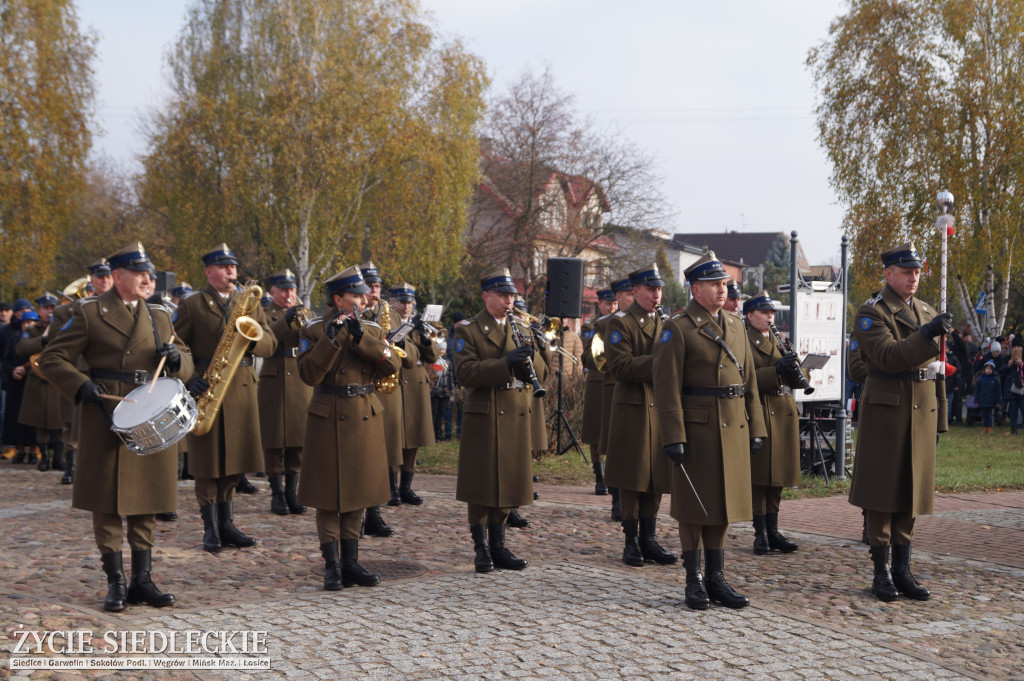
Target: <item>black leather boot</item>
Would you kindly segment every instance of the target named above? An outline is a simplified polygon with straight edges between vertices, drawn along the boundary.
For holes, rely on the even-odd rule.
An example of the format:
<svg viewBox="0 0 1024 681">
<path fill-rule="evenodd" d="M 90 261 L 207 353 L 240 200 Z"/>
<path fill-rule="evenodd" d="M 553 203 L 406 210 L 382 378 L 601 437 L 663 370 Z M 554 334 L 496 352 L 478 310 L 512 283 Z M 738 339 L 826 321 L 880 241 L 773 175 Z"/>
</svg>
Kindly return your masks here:
<svg viewBox="0 0 1024 681">
<path fill-rule="evenodd" d="M 101 555 L 101 562 L 107 578 L 108 588 L 104 603 L 104 611 L 119 612 L 126 608 L 127 584 L 123 570 L 122 553 L 119 551 Z"/>
<path fill-rule="evenodd" d="M 924 601 L 930 599 L 930 592 L 919 584 L 910 571 L 911 545 L 892 545 L 892 568 L 891 572 L 892 580 L 899 593 L 911 599 Z"/>
<path fill-rule="evenodd" d="M 765 515 L 768 543 L 771 550 L 777 550 L 783 553 L 790 553 L 798 550 L 798 545 L 784 537 L 778 530 L 778 513 L 769 513 Z"/>
<path fill-rule="evenodd" d="M 343 583 L 341 567 L 339 560 L 339 540 L 326 543 L 322 543 L 320 546 L 325 563 L 324 590 L 341 590 L 343 587 Z"/>
<path fill-rule="evenodd" d="M 756 555 L 764 555 L 769 554 L 771 550 L 766 530 L 766 520 L 764 515 L 753 515 L 753 525 L 755 532 L 753 544 L 753 550 Z"/>
<path fill-rule="evenodd" d="M 746 596 L 736 593 L 724 578 L 723 570 L 724 564 L 724 549 L 705 549 L 705 565 L 707 572 L 707 577 L 705 581 L 705 586 L 710 600 L 732 608 L 742 608 L 749 605 L 749 600 Z"/>
<path fill-rule="evenodd" d="M 605 484 L 602 464 L 595 460 L 592 463 L 593 469 L 595 476 L 595 495 L 606 495 L 609 493 L 608 488 Z"/>
<path fill-rule="evenodd" d="M 379 537 L 391 537 L 394 533 L 394 529 L 386 524 L 380 513 L 379 506 L 374 506 L 366 509 L 365 516 L 364 530 L 367 535 Z"/>
<path fill-rule="evenodd" d="M 285 498 L 283 482 L 281 475 L 269 475 L 268 480 L 272 495 L 270 508 L 272 513 L 279 515 L 288 515 L 289 511 Z"/>
<path fill-rule="evenodd" d="M 512 508 L 509 512 L 506 522 L 507 525 L 519 529 L 520 529 L 530 526 L 530 521 L 519 514 L 517 508 Z"/>
<path fill-rule="evenodd" d="M 179 475 L 179 479 L 184 480 L 194 480 L 194 476 L 190 473 L 189 466 L 189 456 L 188 452 L 184 452 L 182 456 L 182 462 L 180 471 Z"/>
<path fill-rule="evenodd" d="M 51 468 L 54 470 L 65 471 L 66 465 L 64 458 L 64 441 L 59 441 L 54 443 L 51 464 Z"/>
<path fill-rule="evenodd" d="M 61 484 L 73 484 L 75 472 L 75 450 L 69 450 L 66 455 L 66 460 L 64 474 L 61 480 Z"/>
<path fill-rule="evenodd" d="M 245 474 L 241 474 L 236 484 L 236 491 L 240 493 L 249 494 L 254 494 L 258 491 L 256 487 L 249 482 Z"/>
<path fill-rule="evenodd" d="M 640 546 L 638 538 L 638 529 L 639 523 L 638 519 L 621 520 L 622 527 L 625 537 L 625 542 L 622 560 L 624 564 L 637 567 L 642 567 L 644 563 L 644 558 Z"/>
<path fill-rule="evenodd" d="M 639 543 L 642 555 L 645 562 L 652 562 L 664 565 L 677 563 L 678 558 L 675 554 L 665 551 L 657 542 L 655 537 L 656 533 L 656 518 L 639 518 Z"/>
<path fill-rule="evenodd" d="M 12 464 L 21 464 L 25 462 L 27 457 L 28 453 L 25 448 L 17 450 L 14 457 L 11 461 Z"/>
<path fill-rule="evenodd" d="M 618 522 L 622 520 L 621 510 L 619 500 L 619 492 L 618 488 L 608 487 L 612 497 L 611 516 L 612 520 Z"/>
<path fill-rule="evenodd" d="M 872 591 L 878 599 L 887 602 L 895 601 L 899 598 L 899 594 L 893 582 L 889 567 L 889 546 L 871 546 L 870 553 L 874 566 Z"/>
<path fill-rule="evenodd" d="M 175 600 L 174 595 L 162 593 L 156 585 L 151 581 L 151 550 L 132 550 L 131 555 L 132 571 L 131 580 L 127 592 L 127 602 L 131 604 L 145 604 L 155 607 L 163 607 L 173 604 Z"/>
<path fill-rule="evenodd" d="M 40 457 L 37 465 L 37 469 L 42 472 L 50 470 L 50 454 L 49 445 L 44 444 L 39 447 L 40 451 Z"/>
<path fill-rule="evenodd" d="M 390 506 L 397 506 L 401 505 L 402 501 L 399 494 L 398 487 L 398 471 L 394 470 L 389 470 L 389 475 L 390 497 L 388 504 Z"/>
<path fill-rule="evenodd" d="M 486 535 L 486 528 L 483 524 L 470 526 L 471 536 L 474 543 L 475 557 L 474 564 L 476 572 L 481 573 L 485 573 L 490 572 L 495 568 L 489 550 Z"/>
<path fill-rule="evenodd" d="M 710 600 L 704 584 L 703 577 L 700 570 L 700 551 L 696 550 L 682 551 L 683 564 L 686 572 L 685 603 L 690 609 L 704 610 L 710 606 Z"/>
<path fill-rule="evenodd" d="M 374 586 L 380 583 L 378 575 L 368 572 L 358 564 L 358 539 L 343 539 L 340 541 L 341 547 L 342 579 L 343 586 L 347 587 L 355 585 L 362 586 Z"/>
<path fill-rule="evenodd" d="M 297 500 L 297 488 L 299 477 L 299 473 L 285 473 L 285 499 L 289 513 L 294 514 L 304 514 L 307 510 L 306 506 L 300 504 Z"/>
<path fill-rule="evenodd" d="M 224 546 L 233 546 L 239 548 L 248 548 L 256 545 L 257 541 L 241 532 L 233 523 L 233 502 L 229 501 L 217 502 L 217 511 L 219 532 L 221 541 Z"/>
<path fill-rule="evenodd" d="M 209 552 L 214 553 L 220 552 L 223 546 L 220 535 L 219 529 L 217 508 L 216 504 L 211 504 L 200 507 L 200 510 L 204 528 L 203 545 L 203 549 Z"/>
<path fill-rule="evenodd" d="M 172 522 L 177 520 L 178 516 L 176 512 L 172 511 L 173 512 L 166 512 L 156 513 L 155 516 L 156 520 L 163 522 Z"/>
<path fill-rule="evenodd" d="M 515 557 L 510 550 L 505 547 L 504 541 L 505 523 L 491 523 L 487 525 L 488 531 L 488 539 L 491 558 L 493 562 L 494 567 L 500 569 L 521 570 L 526 568 L 528 564 L 526 560 Z"/>
<path fill-rule="evenodd" d="M 402 504 L 419 505 L 423 504 L 423 499 L 414 493 L 411 488 L 411 484 L 415 472 L 402 470 L 400 473 L 400 479 L 399 494 Z"/>
</svg>

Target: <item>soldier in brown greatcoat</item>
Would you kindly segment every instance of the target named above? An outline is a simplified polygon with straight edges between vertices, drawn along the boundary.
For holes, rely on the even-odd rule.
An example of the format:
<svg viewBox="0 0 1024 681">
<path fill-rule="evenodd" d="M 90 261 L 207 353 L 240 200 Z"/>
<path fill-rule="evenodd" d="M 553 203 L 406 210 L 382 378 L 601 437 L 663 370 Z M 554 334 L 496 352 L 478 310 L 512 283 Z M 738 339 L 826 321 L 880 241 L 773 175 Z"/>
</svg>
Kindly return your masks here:
<svg viewBox="0 0 1024 681">
<path fill-rule="evenodd" d="M 398 481 L 398 494 L 401 504 L 421 505 L 423 500 L 411 489 L 418 448 L 435 443 L 430 402 L 430 390 L 427 366 L 437 362 L 439 355 L 437 344 L 426 331 L 421 317 L 413 314 L 415 310 L 415 288 L 404 281 L 390 290 L 392 305 L 402 323 L 411 323 L 413 328 L 400 345 L 407 354 L 399 375 L 402 397 L 404 442 L 402 448 L 402 463 L 399 471 L 393 467 L 389 472 L 392 488 Z M 400 481 L 395 480 L 400 471 Z"/>
<path fill-rule="evenodd" d="M 51 459 L 55 468 L 64 469 L 63 457 L 64 443 L 62 438 L 63 424 L 61 417 L 61 398 L 59 393 L 49 382 L 32 371 L 26 373 L 25 389 L 19 417 L 21 423 L 36 429 L 36 440 L 41 453 L 37 470 L 46 471 L 51 468 Z M 47 293 L 35 299 L 38 310 L 38 320 L 27 326 L 23 323 L 23 332 L 15 349 L 18 354 L 31 357 L 41 352 L 50 340 L 50 328 L 53 312 L 58 301 L 55 297 Z"/>
<path fill-rule="evenodd" d="M 528 375 L 528 363 L 544 354 L 528 343 L 518 347 L 506 316 L 517 292 L 508 268 L 488 274 L 480 281 L 485 308 L 473 318 L 462 321 L 456 326 L 453 353 L 457 378 L 466 391 L 462 435 L 460 441 L 456 499 L 467 503 L 470 530 L 474 543 L 476 572 L 488 572 L 496 568 L 523 570 L 528 562 L 514 556 L 505 546 L 505 523 L 510 508 L 529 504 L 533 502 L 530 418 L 535 401 Z M 530 330 L 519 330 L 529 336 Z"/>
<path fill-rule="evenodd" d="M 112 402 L 103 399 L 103 394 L 123 396 L 151 380 L 161 358 L 166 356 L 165 371 L 175 377 L 188 377 L 194 368 L 190 355 L 180 340 L 170 343 L 173 331 L 169 310 L 162 306 L 144 303 L 150 264 L 141 244 L 135 243 L 110 256 L 114 288 L 97 297 L 78 301 L 68 324 L 46 348 L 39 360 L 40 369 L 65 397 L 78 403 L 82 411 L 79 468 L 73 491 L 72 507 L 93 512 L 94 534 L 109 583 L 104 608 L 113 611 L 123 610 L 126 603 L 143 603 L 158 607 L 174 603 L 173 595 L 163 593 L 152 583 L 150 572 L 156 513 L 176 510 L 177 499 L 175 451 L 159 451 L 142 457 L 127 449 L 109 427 Z M 132 549 L 131 585 L 126 585 L 122 557 L 122 516 L 126 516 L 127 538 Z M 80 357 L 89 367 L 87 376 L 76 367 Z"/>
<path fill-rule="evenodd" d="M 247 353 L 243 358 L 224 394 L 222 403 L 209 432 L 201 437 L 190 433 L 188 437 L 189 469 L 195 477 L 195 491 L 204 525 L 203 549 L 212 552 L 219 552 L 223 546 L 252 547 L 257 541 L 243 533 L 233 524 L 233 500 L 239 476 L 262 469 L 262 446 L 258 423 L 257 380 L 253 367 L 252 355 Z M 204 289 L 192 292 L 183 299 L 175 314 L 175 332 L 192 349 L 196 372 L 185 385 L 194 396 L 200 396 L 210 387 L 204 376 L 240 294 L 236 286 L 237 260 L 225 243 L 202 255 L 208 284 Z M 263 330 L 263 337 L 251 344 L 251 353 L 264 358 L 272 356 L 278 342 L 267 325 L 265 313 L 257 306 L 251 316 Z"/>
<path fill-rule="evenodd" d="M 303 382 L 314 387 L 314 394 L 307 408 L 306 436 L 299 497 L 301 502 L 316 508 L 316 526 L 326 567 L 323 588 L 333 591 L 350 585 L 372 586 L 379 583 L 378 576 L 365 571 L 357 562 L 360 519 L 363 509 L 381 504 L 389 498 L 383 410 L 374 387 L 374 378 L 394 374 L 400 365 L 399 358 L 392 354 L 379 325 L 358 318 L 355 306 L 365 306 L 368 289 L 357 268 L 353 265 L 325 282 L 329 306 L 327 314 L 302 327 L 298 368 Z"/>
<path fill-rule="evenodd" d="M 61 438 L 64 447 L 63 458 L 63 468 L 64 474 L 61 479 L 61 484 L 72 484 L 74 476 L 74 452 L 77 448 L 77 439 L 72 436 L 72 426 L 75 407 L 72 401 L 66 399 L 57 391 L 59 398 L 59 411 L 62 431 Z M 49 325 L 47 334 L 51 342 L 55 339 L 71 318 L 72 307 L 76 299 L 66 295 L 64 297 L 71 302 L 59 305 L 55 308 Z M 58 468 L 55 462 L 52 467 Z"/>
<path fill-rule="evenodd" d="M 384 411 L 385 440 L 388 459 L 388 479 L 390 487 L 389 505 L 396 506 L 402 504 L 398 492 L 397 476 L 392 477 L 391 472 L 403 464 L 402 448 L 405 443 L 403 393 L 399 386 L 390 392 L 378 389 L 377 394 Z M 402 322 L 396 310 L 382 299 L 382 278 L 376 265 L 370 260 L 360 265 L 360 273 L 368 290 L 365 308 L 362 313 L 362 317 L 381 326 L 386 335 L 397 330 Z M 366 509 L 364 527 L 365 534 L 380 537 L 388 537 L 394 534 L 394 529 L 387 524 L 381 515 L 379 506 L 375 505 Z M 406 354 L 401 360 L 403 367 L 411 368 L 415 362 Z M 397 386 L 400 380 L 396 375 L 390 379 Z"/>
<path fill-rule="evenodd" d="M 277 340 L 277 349 L 273 355 L 262 362 L 258 387 L 259 420 L 264 459 L 264 468 L 272 491 L 271 512 L 280 515 L 305 513 L 305 507 L 298 503 L 296 494 L 305 435 L 306 409 L 312 395 L 312 389 L 300 379 L 297 366 L 299 335 L 303 324 L 300 312 L 303 307 L 297 296 L 295 276 L 288 268 L 271 275 L 268 280 L 271 301 L 265 308 L 268 326 Z"/>
<path fill-rule="evenodd" d="M 763 291 L 744 303 L 743 310 L 747 324 L 747 333 L 752 351 L 763 415 L 768 435 L 761 449 L 751 455 L 751 468 L 754 539 L 754 553 L 760 555 L 776 550 L 787 553 L 797 550 L 798 545 L 790 541 L 778 531 L 778 517 L 783 486 L 796 486 L 800 480 L 800 463 L 799 418 L 793 390 L 801 388 L 799 361 L 796 354 L 784 354 L 771 334 L 771 327 L 774 323 L 775 305 L 767 292 Z"/>
<path fill-rule="evenodd" d="M 854 339 L 867 371 L 859 409 L 859 431 L 850 503 L 865 509 L 869 545 L 874 566 L 873 593 L 884 602 L 897 599 L 900 594 L 916 600 L 926 600 L 930 595 L 910 573 L 911 544 L 916 516 L 933 513 L 936 433 L 948 430 L 944 374 L 938 376 L 928 364 L 938 356 L 942 335 L 952 330 L 952 318 L 948 313 L 938 314 L 933 308 L 914 297 L 920 278 L 922 264 L 913 243 L 906 243 L 882 254 L 886 286 L 856 311 Z M 892 546 L 892 572 L 887 564 Z"/>
<path fill-rule="evenodd" d="M 595 495 L 608 495 L 608 490 L 604 478 L 604 451 L 601 446 L 602 412 L 602 403 L 604 375 L 597 367 L 591 349 L 592 342 L 599 324 L 617 309 L 614 294 L 610 288 L 597 291 L 597 317 L 591 322 L 585 323 L 581 329 L 581 335 L 584 345 L 582 363 L 587 372 L 584 393 L 583 420 L 580 441 L 588 443 L 595 477 Z"/>
<path fill-rule="evenodd" d="M 612 411 L 612 402 L 616 380 L 610 371 L 606 371 L 603 375 L 601 441 L 599 447 L 606 457 L 609 451 L 608 447 L 610 427 L 615 416 Z M 612 282 L 611 286 L 617 305 L 618 311 L 623 311 L 629 308 L 634 302 L 634 294 L 632 285 L 628 277 L 623 279 Z M 612 485 L 608 485 L 612 497 L 611 516 L 614 521 L 621 521 L 622 519 L 618 489 Z M 613 317 L 610 316 L 597 324 L 595 328 L 595 336 L 600 334 L 607 354 L 608 340 L 608 324 Z"/>
<path fill-rule="evenodd" d="M 766 434 L 757 391 L 757 381 L 749 343 L 739 316 L 721 309 L 727 297 L 726 271 L 710 250 L 685 271 L 693 297 L 685 310 L 672 316 L 655 345 L 654 388 L 664 454 L 673 462 L 671 515 L 678 521 L 686 573 L 685 602 L 691 609 L 706 609 L 712 600 L 733 608 L 746 607 L 750 600 L 734 591 L 724 578 L 724 540 L 729 523 L 752 519 L 750 456 L 759 449 Z M 700 546 L 704 544 L 706 583 L 700 572 Z M 692 481 L 693 489 L 684 474 L 682 465 Z"/>
<path fill-rule="evenodd" d="M 630 273 L 629 279 L 633 287 L 634 303 L 612 315 L 607 326 L 606 352 L 609 372 L 616 380 L 612 401 L 612 412 L 615 417 L 609 431 L 606 472 L 609 484 L 618 488 L 625 541 L 622 559 L 625 564 L 640 567 L 646 562 L 669 564 L 677 562 L 677 556 L 667 552 L 656 542 L 656 521 L 663 494 L 670 490 L 670 466 L 662 451 L 653 393 L 653 347 L 662 332 L 662 321 L 659 312 L 664 283 L 655 264 Z"/>
</svg>

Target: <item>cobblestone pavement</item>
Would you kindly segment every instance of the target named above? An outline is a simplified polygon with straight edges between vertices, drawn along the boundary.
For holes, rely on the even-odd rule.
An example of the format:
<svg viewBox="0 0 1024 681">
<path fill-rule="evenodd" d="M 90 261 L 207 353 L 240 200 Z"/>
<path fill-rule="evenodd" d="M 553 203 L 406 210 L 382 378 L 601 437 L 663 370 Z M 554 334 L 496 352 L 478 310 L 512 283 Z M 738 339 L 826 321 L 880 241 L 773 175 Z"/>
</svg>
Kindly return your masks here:
<svg viewBox="0 0 1024 681">
<path fill-rule="evenodd" d="M 973 678 L 1024 679 L 1024 532 L 1020 528 L 1024 493 L 945 496 L 937 500 L 937 515 L 922 520 L 914 555 L 915 574 L 934 593 L 931 601 L 880 603 L 869 594 L 870 562 L 859 537 L 859 512 L 840 498 L 784 502 L 780 525 L 802 548 L 791 555 L 753 556 L 752 531 L 746 523 L 729 528 L 725 568 L 733 587 L 751 597 L 750 609 L 690 611 L 682 604 L 683 569 L 679 566 L 626 567 L 620 562 L 622 530 L 607 518 L 608 497 L 595 497 L 588 489 L 538 486 L 542 499 L 522 511 L 532 527 L 507 532 L 508 547 L 532 563 L 524 572 L 474 573 L 464 506 L 453 499 L 451 478 L 418 475 L 414 486 L 426 500 L 422 507 L 383 508 L 384 516 L 396 530 L 394 538 L 362 540 L 360 561 L 386 578 L 379 588 L 322 592 L 322 567 L 312 515 L 279 517 L 270 514 L 266 482 L 254 479 L 261 492 L 236 499 L 236 524 L 261 542 L 255 549 L 208 554 L 200 549 L 201 525 L 190 483 L 179 486 L 179 521 L 159 524 L 153 578 L 179 601 L 168 609 L 131 606 L 120 615 L 101 611 L 105 582 L 92 538 L 89 514 L 69 509 L 70 487 L 57 485 L 60 475 L 2 462 L 0 466 L 0 614 L 7 637 L 0 641 L 0 660 L 10 657 L 17 631 L 186 631 L 265 630 L 272 670 L 234 673 L 204 671 L 116 672 L 117 678 L 190 679 L 261 678 L 465 678 L 746 678 L 785 679 L 826 678 Z M 114 677 L 110 671 L 13 671 L 2 665 L 0 678 L 62 679 Z M 674 522 L 663 514 L 657 531 L 663 547 L 679 550 Z M 1003 544 L 994 560 L 988 554 L 988 534 L 999 530 Z M 956 534 L 939 541 L 931 537 L 952 523 Z"/>
</svg>

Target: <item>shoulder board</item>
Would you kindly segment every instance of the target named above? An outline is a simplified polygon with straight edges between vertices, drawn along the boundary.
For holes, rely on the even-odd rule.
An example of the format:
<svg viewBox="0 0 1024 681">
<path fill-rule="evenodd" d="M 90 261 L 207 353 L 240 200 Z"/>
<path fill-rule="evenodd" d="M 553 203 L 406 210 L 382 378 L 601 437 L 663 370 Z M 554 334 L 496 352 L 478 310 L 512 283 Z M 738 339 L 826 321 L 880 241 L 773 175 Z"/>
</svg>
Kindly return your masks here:
<svg viewBox="0 0 1024 681">
<path fill-rule="evenodd" d="M 866 300 L 864 304 L 874 306 L 882 300 L 882 295 L 880 291 L 877 294 L 870 298 Z"/>
<path fill-rule="evenodd" d="M 368 320 L 362 320 L 364 325 L 380 328 L 381 328 L 379 324 L 375 322 Z"/>
<path fill-rule="evenodd" d="M 672 320 L 677 320 L 687 316 L 687 314 L 685 310 L 684 310 L 671 315 L 670 318 Z"/>
<path fill-rule="evenodd" d="M 202 293 L 202 289 L 196 289 L 191 291 L 186 293 L 186 295 L 181 300 L 185 300 Z"/>
<path fill-rule="evenodd" d="M 315 325 L 323 322 L 323 318 L 322 316 L 318 316 L 308 321 L 306 325 L 307 327 L 311 327 Z"/>
<path fill-rule="evenodd" d="M 157 303 L 147 303 L 148 308 L 151 310 L 155 310 L 162 311 L 168 314 L 172 311 L 165 305 Z"/>
<path fill-rule="evenodd" d="M 611 313 L 609 313 L 598 318 L 594 323 L 606 319 L 611 316 Z"/>
<path fill-rule="evenodd" d="M 98 302 L 98 299 L 95 297 L 89 297 L 91 298 L 80 299 L 73 304 L 80 308 L 88 304 Z"/>
<path fill-rule="evenodd" d="M 618 311 L 614 313 L 614 316 L 619 317 L 625 317 L 627 313 L 625 312 L 627 311 Z"/>
<path fill-rule="evenodd" d="M 475 318 L 471 319 L 467 319 L 460 321 L 458 325 L 461 326 L 466 326 L 471 324 L 475 322 Z"/>
</svg>

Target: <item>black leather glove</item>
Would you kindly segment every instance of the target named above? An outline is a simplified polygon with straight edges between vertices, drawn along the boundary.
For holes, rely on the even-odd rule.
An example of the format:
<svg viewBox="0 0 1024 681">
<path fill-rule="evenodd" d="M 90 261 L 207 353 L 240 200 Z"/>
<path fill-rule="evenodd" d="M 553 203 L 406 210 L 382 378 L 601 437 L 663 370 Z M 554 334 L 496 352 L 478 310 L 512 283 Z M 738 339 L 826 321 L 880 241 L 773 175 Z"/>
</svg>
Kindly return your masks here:
<svg viewBox="0 0 1024 681">
<path fill-rule="evenodd" d="M 950 332 L 952 330 L 953 320 L 951 313 L 942 313 L 923 325 L 920 330 L 927 338 L 931 339 Z"/>
<path fill-rule="evenodd" d="M 44 348 L 50 341 L 52 339 L 48 336 L 43 335 L 45 336 L 41 336 L 41 344 Z"/>
<path fill-rule="evenodd" d="M 776 364 L 776 370 L 779 376 L 795 375 L 799 370 L 799 359 L 796 354 L 788 353 Z"/>
<path fill-rule="evenodd" d="M 420 331 L 421 333 L 425 333 L 425 327 L 424 322 L 421 315 L 415 315 L 412 320 L 413 328 Z"/>
<path fill-rule="evenodd" d="M 174 343 L 164 343 L 157 352 L 158 356 L 162 357 L 166 357 L 165 369 L 170 373 L 176 372 L 180 369 L 181 363 L 181 359 L 180 352 Z"/>
<path fill-rule="evenodd" d="M 761 449 L 763 445 L 763 439 L 759 437 L 755 437 L 750 439 L 750 450 L 751 454 L 755 453 Z"/>
<path fill-rule="evenodd" d="M 505 356 L 509 368 L 514 374 L 516 367 L 524 366 L 528 360 L 532 358 L 533 350 L 531 346 L 525 345 L 515 349 Z"/>
<path fill-rule="evenodd" d="M 84 403 L 90 403 L 102 406 L 104 405 L 101 395 L 104 394 L 100 386 L 91 380 L 88 380 L 82 384 L 76 393 L 75 404 Z"/>
<path fill-rule="evenodd" d="M 188 392 L 195 398 L 197 398 L 208 390 L 210 386 L 208 382 L 203 377 L 197 377 L 190 380 L 186 385 Z"/>
<path fill-rule="evenodd" d="M 682 465 L 683 461 L 685 448 L 684 443 L 675 443 L 664 446 L 663 450 L 666 456 L 672 461 L 674 465 Z"/>
<path fill-rule="evenodd" d="M 285 320 L 287 324 L 291 324 L 295 317 L 297 313 L 301 308 L 302 306 L 297 304 L 289 308 L 285 313 Z"/>
<path fill-rule="evenodd" d="M 363 336 L 363 328 L 360 321 L 354 317 L 350 317 L 345 320 L 344 324 L 351 335 L 352 336 L 353 344 L 358 344 Z"/>
</svg>

